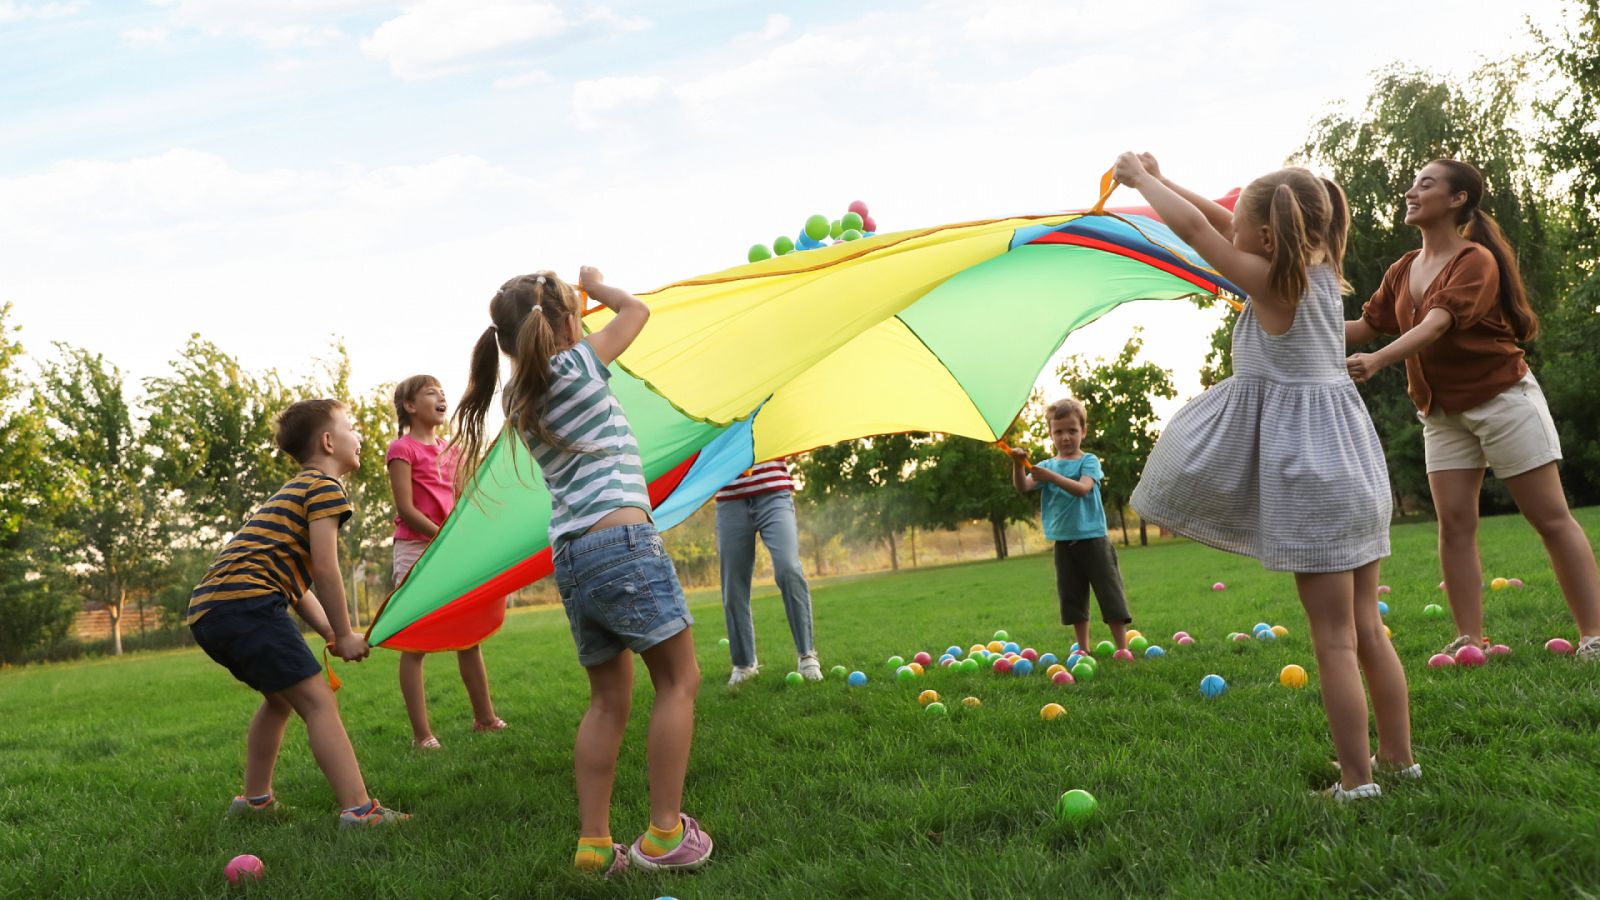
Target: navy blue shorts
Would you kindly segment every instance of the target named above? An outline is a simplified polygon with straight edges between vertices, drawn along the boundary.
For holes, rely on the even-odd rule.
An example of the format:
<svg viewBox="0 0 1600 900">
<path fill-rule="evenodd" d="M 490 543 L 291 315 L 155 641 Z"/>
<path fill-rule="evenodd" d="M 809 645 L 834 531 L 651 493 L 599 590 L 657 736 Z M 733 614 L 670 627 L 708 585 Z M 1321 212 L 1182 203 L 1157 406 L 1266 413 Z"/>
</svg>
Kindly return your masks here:
<svg viewBox="0 0 1600 900">
<path fill-rule="evenodd" d="M 281 691 L 323 671 L 289 614 L 287 600 L 281 596 L 271 595 L 260 598 L 227 602 L 211 609 L 190 627 L 197 644 L 216 662 L 228 669 L 236 679 L 264 694 Z"/>
<path fill-rule="evenodd" d="M 569 540 L 555 556 L 556 581 L 582 666 L 589 667 L 604 663 L 627 649 L 640 654 L 690 627 L 693 622 L 671 560 L 654 525 L 643 523 L 611 527 Z"/>
</svg>

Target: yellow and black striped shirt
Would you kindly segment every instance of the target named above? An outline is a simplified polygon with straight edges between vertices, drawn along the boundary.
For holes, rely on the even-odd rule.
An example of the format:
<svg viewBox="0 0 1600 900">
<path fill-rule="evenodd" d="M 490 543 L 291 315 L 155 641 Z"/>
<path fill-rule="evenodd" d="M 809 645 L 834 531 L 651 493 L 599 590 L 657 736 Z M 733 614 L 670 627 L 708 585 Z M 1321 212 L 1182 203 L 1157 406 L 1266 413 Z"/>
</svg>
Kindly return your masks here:
<svg viewBox="0 0 1600 900">
<path fill-rule="evenodd" d="M 319 470 L 306 467 L 254 513 L 226 545 L 191 596 L 184 624 L 193 624 L 209 610 L 232 601 L 280 595 L 296 605 L 311 582 L 310 522 L 337 515 L 341 527 L 353 510 L 341 482 Z"/>
</svg>

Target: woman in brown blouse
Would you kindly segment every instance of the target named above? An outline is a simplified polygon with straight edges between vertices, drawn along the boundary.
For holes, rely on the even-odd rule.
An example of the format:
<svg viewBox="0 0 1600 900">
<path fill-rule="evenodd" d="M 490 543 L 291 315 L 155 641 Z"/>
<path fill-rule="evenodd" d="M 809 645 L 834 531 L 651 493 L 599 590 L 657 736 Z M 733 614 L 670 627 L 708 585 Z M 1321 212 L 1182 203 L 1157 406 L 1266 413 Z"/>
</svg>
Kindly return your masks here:
<svg viewBox="0 0 1600 900">
<path fill-rule="evenodd" d="M 1504 481 L 1519 509 L 1540 535 L 1579 631 L 1578 656 L 1589 661 L 1600 661 L 1600 576 L 1589 540 L 1568 509 L 1556 465 L 1562 454 L 1545 399 L 1517 344 L 1535 337 L 1539 322 L 1528 303 L 1515 256 L 1495 221 L 1480 208 L 1485 182 L 1474 166 L 1443 158 L 1425 165 L 1406 194 L 1405 222 L 1420 230 L 1423 246 L 1394 262 L 1358 320 L 1345 323 L 1347 344 L 1366 344 L 1382 333 L 1401 336 L 1376 352 L 1350 355 L 1346 368 L 1358 383 L 1397 361 L 1405 361 L 1409 393 L 1422 419 L 1429 484 L 1439 522 L 1439 550 L 1445 585 L 1459 636 L 1443 649 L 1447 654 L 1483 640 L 1482 574 L 1477 542 L 1478 500 L 1486 466 Z"/>
</svg>

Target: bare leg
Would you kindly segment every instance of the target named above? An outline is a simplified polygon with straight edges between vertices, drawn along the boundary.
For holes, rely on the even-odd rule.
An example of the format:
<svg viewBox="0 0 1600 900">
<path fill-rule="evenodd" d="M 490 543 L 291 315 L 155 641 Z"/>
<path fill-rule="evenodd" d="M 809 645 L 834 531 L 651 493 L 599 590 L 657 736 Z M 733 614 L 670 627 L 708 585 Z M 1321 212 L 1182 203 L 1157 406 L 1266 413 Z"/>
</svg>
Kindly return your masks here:
<svg viewBox="0 0 1600 900">
<path fill-rule="evenodd" d="M 463 683 L 466 689 L 473 712 L 474 722 L 481 725 L 491 725 L 497 718 L 490 693 L 487 673 L 480 646 L 457 652 L 458 666 Z"/>
<path fill-rule="evenodd" d="M 695 700 L 700 682 L 700 674 L 694 652 L 691 629 L 687 629 L 641 654 L 652 680 L 656 694 L 650 721 L 647 753 L 652 825 L 668 830 L 677 827 L 681 810 L 683 788 L 693 736 Z"/>
<path fill-rule="evenodd" d="M 1387 768 L 1405 768 L 1413 764 L 1408 685 L 1403 667 L 1384 629 L 1382 618 L 1377 609 L 1377 588 L 1380 564 L 1376 560 L 1354 571 L 1355 622 L 1358 658 L 1371 695 L 1371 703 L 1377 721 L 1378 741 L 1377 757 Z"/>
<path fill-rule="evenodd" d="M 575 745 L 575 769 L 580 815 L 580 835 L 584 837 L 602 837 L 610 834 L 609 811 L 617 759 L 631 707 L 633 680 L 632 655 L 625 651 L 612 659 L 586 669 L 590 681 L 591 701 L 578 729 Z"/>
<path fill-rule="evenodd" d="M 1073 623 L 1076 641 L 1080 649 L 1085 653 L 1089 653 L 1091 647 L 1090 642 L 1090 623 L 1087 619 Z"/>
<path fill-rule="evenodd" d="M 264 796 L 271 792 L 274 769 L 288 721 L 294 709 L 283 697 L 276 694 L 265 694 L 263 702 L 250 723 L 247 738 L 247 755 L 244 779 L 244 795 L 248 797 Z"/>
<path fill-rule="evenodd" d="M 422 653 L 404 652 L 399 663 L 399 677 L 402 693 L 413 733 L 413 742 L 420 742 L 432 736 L 426 705 L 423 671 L 426 655 Z"/>
<path fill-rule="evenodd" d="M 1127 624 L 1119 621 L 1107 623 L 1112 635 L 1113 642 L 1118 650 L 1127 648 Z"/>
<path fill-rule="evenodd" d="M 1430 489 L 1438 518 L 1440 564 L 1457 633 L 1471 637 L 1474 643 L 1481 642 L 1483 635 L 1482 571 L 1477 540 L 1479 495 L 1484 474 L 1482 469 L 1435 471 L 1429 474 Z"/>
<path fill-rule="evenodd" d="M 1507 480 L 1506 484 L 1523 515 L 1540 535 L 1568 606 L 1582 636 L 1600 635 L 1600 577 L 1594 552 L 1585 533 L 1570 513 L 1555 463 L 1551 463 Z"/>
<path fill-rule="evenodd" d="M 315 759 L 332 787 L 338 804 L 343 808 L 362 806 L 370 799 L 352 746 L 342 722 L 336 699 L 321 674 L 309 677 L 278 693 L 305 722 L 309 743 Z"/>
<path fill-rule="evenodd" d="M 1358 662 L 1354 602 L 1354 580 L 1351 572 L 1295 574 L 1298 592 L 1309 621 L 1318 667 L 1324 706 L 1341 772 L 1341 783 L 1346 790 L 1372 782 L 1367 702 Z"/>
</svg>

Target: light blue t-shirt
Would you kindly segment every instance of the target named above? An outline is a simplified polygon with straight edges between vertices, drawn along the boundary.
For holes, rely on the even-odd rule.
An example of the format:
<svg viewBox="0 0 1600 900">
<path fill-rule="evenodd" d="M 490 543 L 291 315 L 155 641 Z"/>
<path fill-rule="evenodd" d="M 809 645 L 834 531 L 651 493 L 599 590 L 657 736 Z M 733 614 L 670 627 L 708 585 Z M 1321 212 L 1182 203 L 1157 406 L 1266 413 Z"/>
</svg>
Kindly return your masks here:
<svg viewBox="0 0 1600 900">
<path fill-rule="evenodd" d="M 1086 452 L 1081 458 L 1072 460 L 1051 458 L 1038 463 L 1040 467 L 1073 480 L 1086 476 L 1093 479 L 1094 485 L 1090 493 L 1078 498 L 1056 484 L 1040 481 L 1042 526 L 1045 538 L 1052 541 L 1080 540 L 1107 536 L 1107 525 L 1101 497 L 1100 484 L 1103 474 L 1098 457 Z"/>
</svg>

